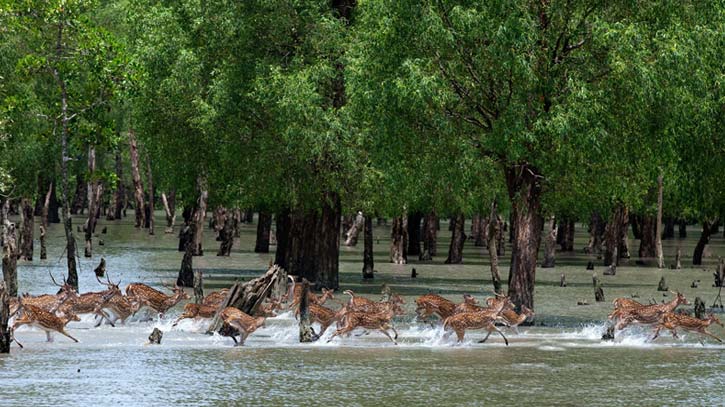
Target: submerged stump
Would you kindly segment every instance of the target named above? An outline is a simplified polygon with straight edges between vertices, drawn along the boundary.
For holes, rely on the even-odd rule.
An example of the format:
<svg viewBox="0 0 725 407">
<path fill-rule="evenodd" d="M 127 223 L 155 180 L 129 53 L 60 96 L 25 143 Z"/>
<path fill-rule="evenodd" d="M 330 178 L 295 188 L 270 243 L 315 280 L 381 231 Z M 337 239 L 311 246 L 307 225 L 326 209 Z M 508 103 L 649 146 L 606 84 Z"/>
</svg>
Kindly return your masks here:
<svg viewBox="0 0 725 407">
<path fill-rule="evenodd" d="M 160 344 L 163 336 L 163 332 L 157 328 L 154 328 L 148 339 L 150 344 Z"/>
<path fill-rule="evenodd" d="M 662 276 L 658 284 L 657 292 L 658 291 L 664 292 L 669 291 L 669 290 L 664 276 Z"/>
</svg>

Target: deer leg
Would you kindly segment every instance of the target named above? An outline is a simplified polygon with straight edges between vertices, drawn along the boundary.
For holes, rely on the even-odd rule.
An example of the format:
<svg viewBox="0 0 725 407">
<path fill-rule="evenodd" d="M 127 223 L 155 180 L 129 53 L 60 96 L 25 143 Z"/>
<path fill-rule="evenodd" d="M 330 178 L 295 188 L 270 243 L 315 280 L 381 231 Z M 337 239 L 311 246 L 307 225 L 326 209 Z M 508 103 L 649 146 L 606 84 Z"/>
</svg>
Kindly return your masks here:
<svg viewBox="0 0 725 407">
<path fill-rule="evenodd" d="M 174 327 L 182 320 L 189 317 L 185 315 L 181 315 L 172 325 L 172 327 Z"/>
<path fill-rule="evenodd" d="M 721 343 L 723 342 L 720 338 L 706 330 L 703 330 L 702 333 L 713 338 L 719 342 Z"/>
<path fill-rule="evenodd" d="M 653 341 L 657 339 L 661 330 L 661 327 L 659 326 L 655 329 L 653 337 L 649 340 L 652 341 Z"/>
<path fill-rule="evenodd" d="M 492 331 L 488 331 L 486 336 L 481 340 L 477 342 L 479 343 L 485 343 L 491 334 Z"/>
<path fill-rule="evenodd" d="M 397 340 L 398 338 L 398 333 L 396 329 L 394 329 L 396 328 L 391 326 L 391 328 L 393 331 L 395 335 L 394 338 L 395 339 Z"/>
<path fill-rule="evenodd" d="M 45 331 L 46 333 L 47 342 L 53 342 L 53 337 L 52 339 L 51 332 L 49 331 Z"/>
<path fill-rule="evenodd" d="M 379 330 L 386 335 L 396 346 L 397 344 L 397 343 L 395 339 L 393 339 L 387 331 L 386 329 L 382 328 Z"/>
<path fill-rule="evenodd" d="M 509 346 L 509 343 L 507 339 L 504 335 L 502 331 L 495 327 L 494 326 L 494 330 L 498 332 L 501 335 L 505 342 L 506 346 Z"/>
<path fill-rule="evenodd" d="M 67 333 L 64 329 L 57 331 L 71 339 L 75 342 L 78 343 L 79 341 L 75 338 Z"/>
</svg>

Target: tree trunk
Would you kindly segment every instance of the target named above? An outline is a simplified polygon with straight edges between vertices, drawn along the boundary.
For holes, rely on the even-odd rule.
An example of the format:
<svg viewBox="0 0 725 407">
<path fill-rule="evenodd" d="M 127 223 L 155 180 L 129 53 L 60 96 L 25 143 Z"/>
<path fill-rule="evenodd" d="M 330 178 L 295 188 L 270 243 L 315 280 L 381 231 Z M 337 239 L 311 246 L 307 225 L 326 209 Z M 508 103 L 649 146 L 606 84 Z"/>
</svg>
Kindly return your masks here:
<svg viewBox="0 0 725 407">
<path fill-rule="evenodd" d="M 134 189 L 135 208 L 135 227 L 138 228 L 144 227 L 146 223 L 145 212 L 144 194 L 139 165 L 139 156 L 135 134 L 134 130 L 130 128 L 129 132 L 130 154 L 132 177 Z"/>
<path fill-rule="evenodd" d="M 272 220 L 272 216 L 268 212 L 260 210 L 259 212 L 257 229 L 255 249 L 253 250 L 257 253 L 269 253 L 270 239 L 271 226 Z"/>
<path fill-rule="evenodd" d="M 84 257 L 92 257 L 92 239 L 96 221 L 96 205 L 97 201 L 96 197 L 98 192 L 98 182 L 95 178 L 96 158 L 95 147 L 89 144 L 87 160 L 88 172 L 87 190 L 88 216 L 84 227 L 85 233 L 85 246 Z"/>
<path fill-rule="evenodd" d="M 662 234 L 662 239 L 673 239 L 675 236 L 675 224 L 676 222 L 674 218 L 669 216 L 664 218 L 664 230 Z"/>
<path fill-rule="evenodd" d="M 122 156 L 120 151 L 116 151 L 115 156 L 115 167 L 117 180 L 116 189 L 114 192 L 114 204 L 113 210 L 115 219 L 122 219 L 123 215 L 123 211 L 125 200 L 126 194 L 125 187 L 123 181 L 123 165 Z"/>
<path fill-rule="evenodd" d="M 194 237 L 193 256 L 203 256 L 203 246 L 202 248 L 204 223 L 207 207 L 208 193 L 206 185 L 206 181 L 200 178 L 198 181 L 199 197 L 194 211 L 193 220 L 195 224 L 194 233 Z"/>
<path fill-rule="evenodd" d="M 632 230 L 634 238 L 640 240 L 642 239 L 642 220 L 640 216 L 635 215 L 631 215 L 630 218 L 630 223 L 632 227 Z"/>
<path fill-rule="evenodd" d="M 465 230 L 465 217 L 461 212 L 452 219 L 453 226 L 448 256 L 444 264 L 461 264 L 462 260 L 464 243 L 466 239 Z"/>
<path fill-rule="evenodd" d="M 181 238 L 181 241 L 185 243 L 184 249 L 184 253 L 176 284 L 185 287 L 193 287 L 194 283 L 193 260 L 195 230 L 198 225 L 194 222 L 190 222 L 182 231 L 181 234 L 186 236 Z"/>
<path fill-rule="evenodd" d="M 83 214 L 84 210 L 87 200 L 87 195 L 88 191 L 86 183 L 80 175 L 76 177 L 76 186 L 74 196 L 73 203 L 70 210 L 72 215 Z"/>
<path fill-rule="evenodd" d="M 10 352 L 10 347 L 12 340 L 12 331 L 8 325 L 10 317 L 9 312 L 9 300 L 10 296 L 7 291 L 4 282 L 0 281 L 0 354 Z"/>
<path fill-rule="evenodd" d="M 629 247 L 629 237 L 628 232 L 630 219 L 628 209 L 627 207 L 623 207 L 623 212 L 620 216 L 620 222 L 619 233 L 618 242 L 619 240 L 618 257 L 621 258 L 628 259 L 631 257 Z"/>
<path fill-rule="evenodd" d="M 679 238 L 683 239 L 687 237 L 687 222 L 683 219 L 682 219 L 678 221 L 678 234 Z"/>
<path fill-rule="evenodd" d="M 310 284 L 306 279 L 302 279 L 301 283 L 302 287 L 299 308 L 299 342 L 304 343 L 313 342 L 316 338 L 311 326 L 311 323 L 309 313 L 309 305 L 308 296 L 310 289 Z"/>
<path fill-rule="evenodd" d="M 161 198 L 165 213 L 166 217 L 167 225 L 165 231 L 166 234 L 172 234 L 175 224 L 175 219 L 176 215 L 175 210 L 175 190 L 171 190 L 168 196 L 164 193 L 161 194 Z"/>
<path fill-rule="evenodd" d="M 560 246 L 560 251 L 565 252 L 569 252 L 574 251 L 574 245 L 575 221 L 568 219 L 562 219 L 558 225 L 557 236 L 557 242 Z"/>
<path fill-rule="evenodd" d="M 507 186 L 511 203 L 513 221 L 511 226 L 514 230 L 510 270 L 508 281 L 509 290 L 508 295 L 516 307 L 517 312 L 521 311 L 521 306 L 525 305 L 530 309 L 534 310 L 534 291 L 536 266 L 543 220 L 540 214 L 541 206 L 541 187 L 537 170 L 528 164 L 509 166 L 505 172 Z"/>
<path fill-rule="evenodd" d="M 553 214 L 549 219 L 548 225 L 548 229 L 545 242 L 545 246 L 544 259 L 542 264 L 542 268 L 551 268 L 555 267 L 556 246 L 557 232 L 556 220 Z"/>
<path fill-rule="evenodd" d="M 46 236 L 49 222 L 48 221 L 49 206 L 51 198 L 51 194 L 53 190 L 53 183 L 51 182 L 45 195 L 43 206 L 41 208 L 40 244 L 41 245 L 40 254 L 40 259 L 43 260 L 47 259 Z"/>
<path fill-rule="evenodd" d="M 639 257 L 642 259 L 652 259 L 656 257 L 656 234 L 657 230 L 656 223 L 656 216 L 646 215 L 642 216 L 640 226 L 641 238 L 639 250 Z"/>
<path fill-rule="evenodd" d="M 286 257 L 283 261 L 288 263 L 288 272 L 314 283 L 315 289 L 327 288 L 336 290 L 339 286 L 339 254 L 341 219 L 341 205 L 339 195 L 333 192 L 323 193 L 321 210 L 304 211 L 300 210 L 293 212 L 290 217 L 290 226 L 287 245 Z M 280 237 L 278 234 L 278 252 L 279 250 Z"/>
<path fill-rule="evenodd" d="M 253 223 L 253 220 L 254 212 L 252 209 L 248 209 L 244 211 L 243 216 L 243 222 L 249 224 Z"/>
<path fill-rule="evenodd" d="M 487 235 L 488 239 L 487 244 L 488 254 L 489 252 L 490 267 L 492 279 L 492 283 L 494 287 L 494 291 L 499 294 L 502 294 L 501 280 L 498 265 L 498 254 L 497 243 L 500 239 L 502 232 L 500 229 L 501 223 L 497 211 L 497 204 L 495 201 L 492 205 L 489 219 Z"/>
<path fill-rule="evenodd" d="M 34 224 L 34 209 L 30 200 L 24 197 L 21 201 L 22 227 L 21 236 L 21 258 L 27 261 L 33 261 L 33 252 L 34 244 L 33 246 Z"/>
<path fill-rule="evenodd" d="M 225 213 L 225 216 L 223 216 L 223 226 L 219 232 L 220 246 L 217 256 L 230 256 L 234 240 L 233 227 L 233 220 L 229 213 Z"/>
<path fill-rule="evenodd" d="M 290 212 L 287 208 L 277 213 L 275 224 L 275 231 L 277 242 L 275 256 L 275 264 L 284 269 L 289 270 L 290 239 L 291 225 L 291 219 Z"/>
<path fill-rule="evenodd" d="M 363 279 L 374 279 L 374 268 L 373 245 L 373 224 L 371 215 L 364 216 L 364 242 L 363 265 L 362 273 Z"/>
<path fill-rule="evenodd" d="M 663 269 L 665 268 L 664 257 L 662 243 L 662 232 L 663 200 L 663 177 L 661 173 L 658 177 L 658 191 L 657 206 L 658 210 L 657 212 L 655 237 L 656 241 L 655 243 L 656 253 L 658 268 Z"/>
<path fill-rule="evenodd" d="M 391 236 L 390 259 L 391 263 L 396 264 L 407 264 L 407 216 L 403 215 L 404 216 L 394 217 L 391 230 Z"/>
<path fill-rule="evenodd" d="M 625 258 L 629 254 L 622 255 L 623 250 L 628 252 L 628 245 L 626 239 L 626 230 L 628 223 L 628 208 L 620 203 L 616 205 L 610 219 L 605 228 L 604 238 L 605 242 L 604 259 L 604 266 L 614 265 L 618 267 L 620 258 Z"/>
<path fill-rule="evenodd" d="M 240 229 L 241 221 L 241 210 L 238 208 L 233 208 L 232 212 L 233 224 L 233 229 L 234 237 L 238 239 L 241 235 L 240 236 L 241 228 Z M 270 218 L 270 223 L 271 221 L 271 214 L 267 214 Z"/>
<path fill-rule="evenodd" d="M 424 215 L 420 212 L 414 212 L 408 216 L 407 221 L 407 235 L 408 239 L 407 250 L 407 255 L 414 256 L 420 256 L 421 252 L 420 244 L 421 240 L 421 221 Z"/>
<path fill-rule="evenodd" d="M 352 247 L 356 246 L 358 241 L 360 232 L 364 227 L 364 217 L 362 212 L 358 212 L 354 218 L 352 224 L 349 228 L 347 232 L 347 237 L 345 242 L 345 246 Z"/>
<path fill-rule="evenodd" d="M 209 221 L 209 228 L 214 231 L 216 241 L 221 241 L 220 235 L 221 231 L 224 226 L 226 218 L 226 207 L 218 206 L 213 212 L 211 217 Z"/>
<path fill-rule="evenodd" d="M 437 254 L 437 232 L 438 218 L 434 209 L 425 215 L 423 230 L 423 251 L 419 257 L 420 260 L 429 261 Z"/>
<path fill-rule="evenodd" d="M 8 294 L 13 297 L 17 296 L 18 285 L 17 280 L 17 260 L 20 255 L 18 245 L 17 233 L 15 224 L 10 222 L 8 217 L 9 213 L 9 200 L 6 199 L 0 207 L 0 224 L 2 227 L 1 244 L 2 242 L 2 268 L 3 276 Z"/>
<path fill-rule="evenodd" d="M 589 241 L 584 251 L 587 253 L 592 254 L 601 253 L 602 238 L 605 233 L 606 224 L 602 220 L 601 216 L 597 212 L 593 212 L 591 216 L 589 224 Z"/>
<path fill-rule="evenodd" d="M 154 198 L 155 190 L 154 190 L 152 173 L 151 162 L 147 154 L 146 158 L 147 170 L 148 193 L 147 222 L 148 227 L 149 235 L 154 235 L 155 231 L 154 230 Z"/>
<path fill-rule="evenodd" d="M 68 274 L 67 283 L 78 291 L 78 280 L 76 260 L 76 242 L 73 234 L 72 219 L 70 215 L 70 211 L 68 193 L 68 183 L 69 179 L 68 168 L 68 162 L 70 159 L 68 148 L 69 134 L 68 96 L 65 81 L 56 67 L 52 68 L 53 75 L 60 89 L 61 105 L 61 165 L 61 192 L 62 214 L 63 221 L 66 238 L 66 250 Z M 58 59 L 62 58 L 63 48 L 63 40 L 62 35 L 65 22 L 62 17 L 57 26 L 57 37 L 56 46 Z"/>
<path fill-rule="evenodd" d="M 712 224 L 714 223 L 707 220 L 702 221 L 702 234 L 695 247 L 693 255 L 693 265 L 702 265 L 703 252 L 706 246 L 709 242 L 712 232 Z"/>
</svg>

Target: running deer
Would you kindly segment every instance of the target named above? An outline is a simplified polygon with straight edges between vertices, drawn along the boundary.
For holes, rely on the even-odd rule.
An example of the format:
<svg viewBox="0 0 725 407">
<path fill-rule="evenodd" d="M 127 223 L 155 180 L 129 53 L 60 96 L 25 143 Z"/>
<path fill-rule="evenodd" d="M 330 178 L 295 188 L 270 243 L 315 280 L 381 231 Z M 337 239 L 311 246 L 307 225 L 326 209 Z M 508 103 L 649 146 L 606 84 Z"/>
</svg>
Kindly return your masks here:
<svg viewBox="0 0 725 407">
<path fill-rule="evenodd" d="M 363 311 L 352 311 L 344 312 L 341 319 L 342 327 L 336 330 L 336 332 L 329 338 L 328 343 L 336 336 L 347 334 L 358 328 L 362 328 L 368 330 L 377 330 L 385 334 L 396 346 L 398 334 L 391 322 L 393 317 L 396 313 L 396 308 L 400 307 L 393 301 L 384 303 L 385 311 L 372 313 Z M 394 334 L 394 338 L 389 334 L 388 330 L 392 330 Z"/>
<path fill-rule="evenodd" d="M 398 294 L 394 294 L 386 301 L 381 301 L 379 302 L 373 301 L 364 297 L 356 296 L 352 290 L 347 290 L 342 293 L 349 295 L 351 297 L 348 303 L 347 307 L 349 311 L 373 313 L 382 313 L 387 312 L 389 308 L 392 308 L 394 315 L 404 315 L 404 311 L 401 306 L 401 305 L 405 303 L 403 299 Z"/>
<path fill-rule="evenodd" d="M 113 314 L 114 317 L 112 323 L 114 324 L 119 321 L 123 323 L 138 310 L 139 304 L 135 304 L 130 301 L 127 296 L 121 295 L 113 295 L 104 306 L 104 308 L 110 310 Z"/>
<path fill-rule="evenodd" d="M 72 297 L 77 297 L 77 293 L 73 287 L 67 283 L 65 277 L 62 284 L 57 283 L 52 274 L 49 272 L 53 284 L 60 288 L 57 294 L 45 294 L 37 296 L 33 296 L 27 293 L 22 295 L 22 301 L 24 304 L 28 304 L 36 306 L 50 312 L 54 312 L 67 300 Z M 10 314 L 13 315 L 18 310 L 20 303 L 16 299 L 11 305 Z"/>
<path fill-rule="evenodd" d="M 680 328 L 686 331 L 696 332 L 700 334 L 709 336 L 722 343 L 721 339 L 707 330 L 708 327 L 714 323 L 723 326 L 723 323 L 712 313 L 708 314 L 707 318 L 702 320 L 698 318 L 686 315 L 670 312 L 665 314 L 655 329 L 655 332 L 652 340 L 655 340 L 659 335 L 661 329 L 665 328 L 669 330 L 674 338 L 677 338 L 677 333 L 676 329 Z"/>
<path fill-rule="evenodd" d="M 25 325 L 34 326 L 41 329 L 46 332 L 47 342 L 52 342 L 51 332 L 57 332 L 70 338 L 75 342 L 79 341 L 70 335 L 65 330 L 66 324 L 71 321 L 79 321 L 80 319 L 74 313 L 67 313 L 62 316 L 58 316 L 37 306 L 30 304 L 26 304 L 21 302 L 21 316 L 16 319 L 13 327 L 13 331 L 20 326 Z"/>
<path fill-rule="evenodd" d="M 446 331 L 451 330 L 455 332 L 459 343 L 463 341 L 466 330 L 479 329 L 487 329 L 487 336 L 478 343 L 482 343 L 486 341 L 492 332 L 498 332 L 502 337 L 508 347 L 508 341 L 504 334 L 495 325 L 496 321 L 504 322 L 504 318 L 500 315 L 505 308 L 509 307 L 513 308 L 509 298 L 503 298 L 495 303 L 494 308 L 488 308 L 482 311 L 456 314 L 445 319 L 443 326 Z"/>
<path fill-rule="evenodd" d="M 190 299 L 190 297 L 180 286 L 170 287 L 173 291 L 173 295 L 167 295 L 145 284 L 139 283 L 131 283 L 126 288 L 126 294 L 131 302 L 137 304 L 139 309 L 145 305 L 162 315 L 181 301 Z"/>
<path fill-rule="evenodd" d="M 176 326 L 181 320 L 189 318 L 189 319 L 204 318 L 213 318 L 219 306 L 211 306 L 200 304 L 191 303 L 187 303 L 184 307 L 184 311 L 182 315 L 173 323 L 172 327 Z"/>
<path fill-rule="evenodd" d="M 97 326 L 105 319 L 114 326 L 109 315 L 103 310 L 108 302 L 115 296 L 122 295 L 117 283 L 113 283 L 107 275 L 107 282 L 103 282 L 96 276 L 97 281 L 101 284 L 107 286 L 106 290 L 98 292 L 90 292 L 72 296 L 59 306 L 58 310 L 66 314 L 70 313 L 78 315 L 91 313 L 101 318 Z"/>
<path fill-rule="evenodd" d="M 438 315 L 442 321 L 455 314 L 457 309 L 464 313 L 466 309 L 470 310 L 474 307 L 477 307 L 478 301 L 470 295 L 464 295 L 464 302 L 461 304 L 457 304 L 436 294 L 425 294 L 416 299 L 416 313 L 419 319 L 425 322 L 428 322 L 428 318 L 434 314 Z"/>
<path fill-rule="evenodd" d="M 289 309 L 293 309 L 296 317 L 299 313 L 299 304 L 301 300 L 302 292 L 302 284 L 297 284 L 292 276 L 288 276 L 291 283 L 289 290 L 282 298 L 283 303 L 292 299 L 292 303 L 288 307 Z M 322 287 L 322 295 L 319 296 L 308 290 L 308 304 L 312 304 L 323 305 L 328 299 L 334 299 L 334 290 L 328 290 Z"/>
<path fill-rule="evenodd" d="M 501 320 L 505 325 L 514 330 L 518 335 L 518 326 L 529 318 L 535 315 L 533 311 L 524 305 L 523 304 L 521 308 L 522 312 L 520 314 L 516 313 L 513 309 L 504 309 L 501 313 Z"/>
<path fill-rule="evenodd" d="M 689 302 L 680 292 L 672 293 L 677 295 L 671 301 L 662 304 L 644 305 L 640 307 L 624 310 L 619 317 L 619 320 L 616 326 L 617 331 L 623 329 L 632 323 L 649 324 L 653 324 L 658 323 L 664 314 L 673 312 L 679 305 L 689 305 Z"/>
<path fill-rule="evenodd" d="M 312 323 L 316 322 L 320 324 L 320 332 L 315 334 L 319 337 L 321 337 L 330 325 L 341 320 L 348 311 L 348 309 L 344 304 L 337 312 L 327 307 L 315 304 L 310 304 L 308 310 L 310 318 L 310 322 Z"/>
<path fill-rule="evenodd" d="M 255 316 L 273 317 L 277 317 L 276 311 L 282 308 L 281 300 L 274 298 L 270 298 L 269 302 L 262 304 L 255 314 Z"/>
<path fill-rule="evenodd" d="M 617 298 L 613 301 L 614 311 L 608 315 L 608 320 L 617 320 L 624 314 L 634 309 L 644 306 L 644 305 L 632 299 L 621 297 L 623 298 Z"/>
<path fill-rule="evenodd" d="M 228 295 L 229 289 L 225 288 L 218 291 L 213 292 L 206 296 L 202 300 L 202 305 L 216 307 L 218 308 L 224 301 Z"/>
<path fill-rule="evenodd" d="M 232 307 L 226 307 L 220 314 L 220 316 L 227 325 L 238 331 L 240 338 L 239 342 L 233 335 L 231 336 L 235 343 L 235 345 L 243 345 L 247 337 L 252 333 L 265 324 L 266 317 L 252 317 L 236 308 Z"/>
</svg>

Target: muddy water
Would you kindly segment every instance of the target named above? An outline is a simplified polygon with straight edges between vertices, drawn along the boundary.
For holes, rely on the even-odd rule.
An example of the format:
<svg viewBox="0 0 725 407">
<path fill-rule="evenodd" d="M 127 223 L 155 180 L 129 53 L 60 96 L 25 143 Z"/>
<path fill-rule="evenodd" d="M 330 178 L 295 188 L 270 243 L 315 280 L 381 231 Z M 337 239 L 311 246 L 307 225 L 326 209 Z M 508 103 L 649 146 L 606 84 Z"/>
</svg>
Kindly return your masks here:
<svg viewBox="0 0 725 407">
<path fill-rule="evenodd" d="M 463 266 L 443 266 L 441 257 L 433 264 L 394 266 L 385 263 L 388 231 L 376 229 L 376 280 L 373 284 L 360 282 L 360 248 L 342 249 L 342 286 L 377 299 L 382 281 L 405 296 L 409 315 L 395 321 L 400 334 L 397 347 L 379 333 L 328 340 L 331 331 L 315 344 L 299 345 L 295 320 L 288 312 L 268 321 L 267 326 L 252 334 L 244 347 L 233 347 L 232 339 L 204 335 L 205 321 L 184 321 L 174 328 L 170 327 L 181 307 L 176 308 L 164 319 L 153 316 L 146 322 L 143 315 L 123 326 L 95 328 L 91 317 L 69 324 L 69 332 L 81 342 L 77 344 L 58 334 L 48 343 L 43 332 L 23 326 L 16 332 L 25 349 L 13 347 L 11 355 L 0 356 L 0 399 L 3 405 L 97 404 L 160 405 L 171 403 L 186 405 L 297 405 L 313 403 L 356 405 L 402 404 L 477 405 L 506 403 L 544 405 L 724 405 L 722 387 L 725 380 L 725 347 L 708 338 L 702 346 L 693 333 L 676 340 L 666 334 L 654 344 L 648 340 L 650 332 L 642 327 L 628 330 L 611 343 L 599 340 L 612 297 L 636 294 L 642 301 L 670 299 L 655 291 L 660 275 L 664 275 L 671 289 L 682 290 L 691 300 L 700 295 L 710 305 L 717 292 L 711 287 L 711 274 L 700 268 L 674 271 L 622 266 L 615 277 L 601 276 L 608 303 L 577 306 L 576 301 L 594 302 L 590 274 L 583 269 L 587 259 L 581 255 L 559 256 L 559 262 L 567 266 L 537 271 L 536 326 L 520 328 L 519 335 L 505 330 L 512 346 L 506 347 L 501 338 L 492 336 L 486 344 L 478 344 L 481 332 L 469 332 L 463 344 L 456 344 L 439 329 L 413 322 L 412 298 L 431 290 L 455 300 L 467 291 L 482 299 L 490 290 L 485 260 L 479 248 L 467 247 Z M 81 291 L 100 289 L 91 272 L 100 255 L 106 258 L 111 278 L 124 284 L 139 280 L 156 286 L 174 279 L 180 260 L 174 236 L 160 234 L 151 239 L 124 221 L 110 225 L 104 246 L 97 246 L 97 258 L 81 262 Z M 195 259 L 195 267 L 205 270 L 207 287 L 222 287 L 235 278 L 248 279 L 263 271 L 271 256 L 252 253 L 254 228 L 247 226 L 230 259 L 214 257 L 217 246 L 207 232 L 206 255 Z M 23 264 L 20 269 L 20 290 L 37 294 L 54 291 L 47 275 L 50 270 L 57 276 L 64 271 L 59 225 L 54 227 L 48 261 Z M 154 326 L 165 332 L 161 346 L 144 345 Z M 668 254 L 679 243 L 686 257 L 695 241 L 665 242 Z M 723 254 L 723 240 L 713 238 L 712 253 Z M 561 272 L 567 273 L 568 288 L 557 287 Z M 410 269 L 415 266 L 420 278 L 410 279 Z M 693 280 L 700 279 L 699 289 L 688 288 Z M 720 326 L 712 330 L 721 337 L 725 332 Z M 442 238 L 440 250 L 448 246 Z"/>
</svg>

